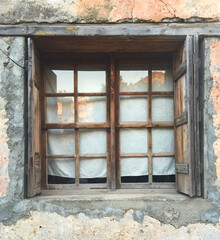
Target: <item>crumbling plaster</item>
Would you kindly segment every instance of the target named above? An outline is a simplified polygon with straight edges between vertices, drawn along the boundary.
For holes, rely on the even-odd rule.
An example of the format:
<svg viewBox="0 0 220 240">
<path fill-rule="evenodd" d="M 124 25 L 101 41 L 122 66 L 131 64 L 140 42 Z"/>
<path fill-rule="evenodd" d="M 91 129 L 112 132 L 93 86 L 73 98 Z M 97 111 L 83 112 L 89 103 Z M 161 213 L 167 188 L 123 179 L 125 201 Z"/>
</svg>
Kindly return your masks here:
<svg viewBox="0 0 220 240">
<path fill-rule="evenodd" d="M 45 23 L 65 22 L 70 23 L 90 23 L 107 22 L 111 23 L 118 22 L 184 22 L 219 21 L 220 15 L 220 4 L 218 0 L 199 0 L 144 0 L 65 0 L 7 0 L 9 1 L 0 0 L 0 24 L 12 24 L 32 22 Z"/>
</svg>

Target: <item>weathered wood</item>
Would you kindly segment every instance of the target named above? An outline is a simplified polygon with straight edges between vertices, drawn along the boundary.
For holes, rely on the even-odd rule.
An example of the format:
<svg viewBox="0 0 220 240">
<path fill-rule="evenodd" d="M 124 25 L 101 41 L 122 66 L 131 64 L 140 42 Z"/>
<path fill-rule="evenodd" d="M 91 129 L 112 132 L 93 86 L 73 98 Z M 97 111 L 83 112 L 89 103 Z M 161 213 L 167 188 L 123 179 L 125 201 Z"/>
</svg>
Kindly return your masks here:
<svg viewBox="0 0 220 240">
<path fill-rule="evenodd" d="M 155 24 L 149 23 L 147 24 L 137 23 L 135 24 L 74 24 L 37 24 L 9 25 L 0 25 L 0 36 L 43 36 L 41 37 L 50 36 L 98 36 L 96 35 L 105 36 L 118 36 L 122 35 L 135 36 L 178 36 L 195 35 L 199 33 L 203 36 L 220 36 L 220 23 L 193 23 L 189 24 L 185 23 L 163 23 Z"/>
<path fill-rule="evenodd" d="M 176 171 L 177 173 L 181 173 L 188 174 L 189 172 L 189 164 L 187 163 L 176 163 Z"/>
<path fill-rule="evenodd" d="M 154 183 L 121 183 L 121 189 L 174 189 L 175 187 L 175 183 L 158 183 L 160 184 Z"/>
<path fill-rule="evenodd" d="M 116 158 L 115 149 L 115 109 L 116 111 L 115 102 L 115 88 L 116 84 L 115 77 L 115 60 L 112 58 L 110 62 L 110 97 L 110 125 L 111 143 L 111 154 L 110 152 L 111 158 L 111 190 L 116 190 L 116 165 L 115 156 Z"/>
<path fill-rule="evenodd" d="M 179 77 L 182 77 L 186 72 L 186 61 L 182 62 L 181 64 L 174 73 L 173 76 L 173 78 L 174 82 L 175 82 L 181 78 Z"/>
<path fill-rule="evenodd" d="M 69 123 L 65 124 L 59 123 L 47 123 L 42 126 L 42 129 L 70 129 L 74 128 L 79 129 L 88 129 L 95 128 L 99 129 L 104 128 L 108 128 L 110 127 L 109 124 L 105 123 Z"/>
<path fill-rule="evenodd" d="M 174 126 L 174 123 L 172 122 L 122 122 L 115 127 L 120 128 L 148 128 L 159 127 L 163 128 L 165 127 L 169 127 L 169 128 Z"/>
<path fill-rule="evenodd" d="M 200 67 L 199 48 L 199 37 L 200 36 L 196 35 L 194 37 L 194 41 L 193 45 L 194 49 L 193 59 L 194 71 L 194 123 L 195 143 L 195 176 L 196 190 L 196 194 L 197 196 L 201 196 L 201 191 L 202 193 L 201 186 L 201 166 L 200 149 L 200 145 L 201 141 L 200 136 L 200 90 L 199 85 L 200 87 L 199 74 Z"/>
<path fill-rule="evenodd" d="M 40 98 L 40 93 L 39 88 L 37 88 L 35 84 L 30 84 L 30 82 L 40 82 L 40 65 L 39 54 L 37 53 L 37 49 L 34 44 L 32 40 L 28 39 L 28 177 L 28 189 L 27 194 L 29 198 L 40 193 L 42 184 L 41 179 L 42 170 L 41 169 L 41 158 L 42 160 L 41 151 L 41 116 L 40 105 L 41 107 Z"/>
<path fill-rule="evenodd" d="M 176 117 L 175 118 L 175 125 L 178 126 L 182 125 L 187 123 L 188 119 L 188 116 L 187 111 L 184 111 L 183 113 Z"/>
<path fill-rule="evenodd" d="M 160 95 L 169 96 L 173 96 L 174 92 L 169 91 L 171 92 L 159 91 L 161 92 L 157 91 L 156 91 L 154 92 L 149 93 L 151 92 L 120 92 L 120 95 L 126 95 L 130 96 L 135 95 L 139 96 L 140 94 L 140 96 L 145 95 Z"/>
<path fill-rule="evenodd" d="M 123 158 L 129 158 L 132 157 L 130 158 L 139 157 L 148 157 L 148 154 L 142 153 L 136 153 L 134 154 L 130 153 L 128 154 L 120 154 L 120 157 Z"/>
</svg>

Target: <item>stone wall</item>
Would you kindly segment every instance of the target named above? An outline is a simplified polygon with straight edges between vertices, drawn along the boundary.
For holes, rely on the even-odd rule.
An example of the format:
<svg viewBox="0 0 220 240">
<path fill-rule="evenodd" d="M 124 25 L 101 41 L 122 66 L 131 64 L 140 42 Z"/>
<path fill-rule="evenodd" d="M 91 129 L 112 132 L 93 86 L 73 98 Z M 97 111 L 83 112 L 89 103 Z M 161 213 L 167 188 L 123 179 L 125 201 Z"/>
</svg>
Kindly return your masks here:
<svg viewBox="0 0 220 240">
<path fill-rule="evenodd" d="M 25 37 L 0 37 L 0 222 L 0 239 L 104 239 L 132 239 L 220 239 L 220 116 L 220 38 L 205 38 L 201 47 L 203 71 L 200 84 L 204 85 L 203 117 L 204 121 L 203 135 L 204 149 L 204 179 L 205 199 L 198 198 L 194 199 L 180 194 L 139 194 L 129 195 L 123 194 L 119 196 L 111 194 L 63 196 L 57 197 L 39 197 L 31 199 L 24 199 L 25 186 L 24 167 L 26 158 L 25 153 L 25 131 L 27 131 L 26 100 L 26 81 L 24 68 L 25 58 Z M 37 1 L 31 0 L 0 0 L 0 24 L 41 23 L 105 23 L 140 22 L 144 24 L 159 22 L 179 22 L 189 24 L 193 22 L 218 22 L 220 18 L 220 4 L 218 0 L 203 1 L 179 0 L 175 1 L 161 0 L 108 0 L 41 0 Z"/>
<path fill-rule="evenodd" d="M 9 24 L 33 22 L 41 22 L 53 23 L 57 22 L 78 23 L 123 22 L 194 22 L 209 21 L 207 22 L 219 21 L 220 15 L 220 4 L 218 0 L 167 0 L 40 0 L 36 1 L 32 0 L 0 0 L 0 23 L 5 24 Z"/>
</svg>

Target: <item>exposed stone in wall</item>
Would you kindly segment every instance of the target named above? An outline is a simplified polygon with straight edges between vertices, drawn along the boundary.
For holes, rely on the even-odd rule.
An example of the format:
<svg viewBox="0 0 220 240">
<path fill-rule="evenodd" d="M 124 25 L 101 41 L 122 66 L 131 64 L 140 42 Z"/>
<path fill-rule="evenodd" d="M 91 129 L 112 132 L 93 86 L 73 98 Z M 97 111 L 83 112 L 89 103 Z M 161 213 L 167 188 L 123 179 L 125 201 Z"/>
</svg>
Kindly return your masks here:
<svg viewBox="0 0 220 240">
<path fill-rule="evenodd" d="M 0 24 L 9 24 L 27 22 L 71 22 L 85 23 L 110 22 L 123 22 L 127 21 L 132 22 L 138 22 L 142 21 L 157 22 L 163 21 L 168 22 L 175 22 L 184 21 L 189 22 L 212 21 L 218 21 L 220 17 L 220 2 L 216 0 L 166 0 L 87 0 L 8 0 L 8 1 L 0 0 Z"/>
<path fill-rule="evenodd" d="M 76 217 L 70 216 L 65 218 L 55 213 L 31 212 L 29 218 L 19 220 L 15 225 L 7 226 L 0 224 L 0 239 L 4 240 L 7 239 L 28 240 L 30 239 L 34 240 L 43 239 L 48 240 L 50 239 L 55 240 L 60 239 L 64 240 L 79 239 L 91 240 L 95 239 L 116 240 L 124 240 L 135 239 L 142 240 L 146 239 L 157 240 L 185 240 L 189 239 L 196 240 L 216 240 L 220 239 L 220 222 L 215 225 L 200 223 L 187 225 L 178 229 L 168 224 L 164 224 L 153 218 L 145 216 L 142 224 L 133 220 L 133 210 L 129 210 L 121 220 L 118 220 L 113 217 L 106 217 L 99 219 L 90 219 L 81 213 Z"/>
<path fill-rule="evenodd" d="M 213 77 L 213 85 L 211 93 L 211 100 L 213 101 L 215 113 L 213 115 L 213 122 L 215 130 L 215 133 L 216 139 L 213 146 L 214 150 L 214 152 L 217 158 L 216 161 L 216 176 L 217 174 L 216 184 L 219 190 L 220 190 L 220 41 L 217 42 L 211 46 L 211 53 L 210 57 L 211 63 L 210 70 Z"/>
<path fill-rule="evenodd" d="M 24 181 L 23 177 L 24 175 L 23 169 L 24 161 L 23 163 L 24 157 L 24 116 L 24 70 L 21 66 L 24 66 L 24 38 L 0 38 L 0 197 L 4 197 L 10 181 L 10 186 L 8 189 L 8 194 L 18 192 L 17 186 L 21 185 L 21 181 Z M 6 55 L 18 63 L 21 67 L 18 66 L 11 60 Z M 20 193 L 23 191 L 21 186 Z M 10 169 L 12 173 L 10 175 Z"/>
</svg>

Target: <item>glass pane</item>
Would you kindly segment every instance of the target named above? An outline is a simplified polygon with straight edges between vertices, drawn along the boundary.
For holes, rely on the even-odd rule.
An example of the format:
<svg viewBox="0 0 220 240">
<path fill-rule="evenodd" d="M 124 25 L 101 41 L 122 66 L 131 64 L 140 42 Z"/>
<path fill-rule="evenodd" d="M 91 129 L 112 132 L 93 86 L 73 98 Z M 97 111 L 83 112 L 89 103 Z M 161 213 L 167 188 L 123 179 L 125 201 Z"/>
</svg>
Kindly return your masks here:
<svg viewBox="0 0 220 240">
<path fill-rule="evenodd" d="M 173 82 L 172 71 L 167 69 L 168 70 L 153 70 L 152 73 L 152 91 L 173 91 Z"/>
<path fill-rule="evenodd" d="M 70 129 L 51 129 L 47 131 L 47 154 L 50 155 L 69 154 L 75 154 L 75 139 L 74 130 Z"/>
<path fill-rule="evenodd" d="M 147 121 L 148 119 L 148 98 L 143 96 L 144 97 L 136 96 L 121 96 L 120 99 L 120 121 Z"/>
<path fill-rule="evenodd" d="M 121 176 L 141 176 L 148 175 L 148 159 L 147 157 L 144 157 L 140 158 L 120 158 L 120 172 Z"/>
<path fill-rule="evenodd" d="M 47 123 L 73 123 L 74 121 L 74 98 L 72 97 L 47 97 L 46 100 L 46 119 Z"/>
<path fill-rule="evenodd" d="M 106 92 L 106 72 L 104 71 L 78 71 L 78 92 L 83 93 L 87 93 Z"/>
<path fill-rule="evenodd" d="M 120 132 L 120 152 L 121 154 L 128 153 L 147 153 L 148 151 L 148 133 L 147 129 L 121 129 Z"/>
<path fill-rule="evenodd" d="M 153 175 L 171 175 L 175 174 L 175 164 L 174 157 L 153 157 Z"/>
<path fill-rule="evenodd" d="M 46 89 L 46 93 L 70 93 L 74 92 L 74 71 L 70 70 L 58 70 L 46 69 L 45 74 Z"/>
<path fill-rule="evenodd" d="M 152 129 L 152 149 L 153 153 L 173 153 L 174 151 L 174 130 L 172 129 L 164 129 L 160 128 L 162 129 Z"/>
<path fill-rule="evenodd" d="M 101 178 L 106 177 L 107 167 L 107 163 L 105 158 L 91 159 L 87 159 L 83 158 L 85 159 L 80 159 L 80 178 Z"/>
<path fill-rule="evenodd" d="M 174 108 L 173 103 L 173 98 L 164 96 L 155 96 L 157 97 L 152 97 L 152 121 L 169 121 L 173 122 L 174 121 L 173 108 Z"/>
<path fill-rule="evenodd" d="M 47 159 L 48 163 L 48 175 L 61 177 L 68 178 L 75 178 L 75 159 L 73 158 L 49 158 Z"/>
<path fill-rule="evenodd" d="M 79 154 L 105 154 L 107 151 L 107 134 L 105 130 L 90 130 L 84 129 L 86 130 L 80 130 L 79 133 Z"/>
<path fill-rule="evenodd" d="M 79 122 L 106 122 L 106 97 L 78 97 L 78 114 Z"/>
<path fill-rule="evenodd" d="M 120 91 L 123 92 L 131 92 L 129 91 L 135 92 L 139 92 L 148 91 L 148 71 L 146 70 L 121 70 L 120 73 Z"/>
</svg>

